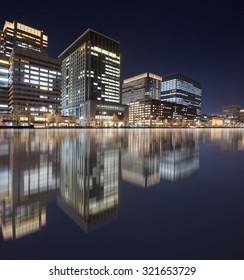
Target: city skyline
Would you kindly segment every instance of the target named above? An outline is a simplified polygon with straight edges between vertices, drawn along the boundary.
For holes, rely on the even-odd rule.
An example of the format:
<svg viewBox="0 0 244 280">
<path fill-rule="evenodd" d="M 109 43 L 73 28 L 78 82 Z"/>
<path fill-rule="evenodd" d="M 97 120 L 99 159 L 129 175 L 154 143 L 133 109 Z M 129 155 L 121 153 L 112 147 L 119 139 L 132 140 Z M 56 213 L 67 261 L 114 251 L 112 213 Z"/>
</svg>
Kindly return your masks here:
<svg viewBox="0 0 244 280">
<path fill-rule="evenodd" d="M 72 0 L 69 6 L 59 7 L 59 9 L 53 4 L 43 2 L 37 13 L 35 5 L 31 2 L 25 1 L 20 3 L 13 1 L 14 9 L 7 4 L 3 4 L 1 16 L 1 26 L 5 20 L 15 20 L 38 29 L 43 29 L 49 38 L 49 52 L 52 57 L 57 57 L 89 27 L 119 41 L 121 46 L 122 64 L 122 80 L 147 71 L 164 76 L 176 72 L 182 72 L 201 82 L 203 91 L 202 113 L 219 113 L 224 105 L 235 105 L 244 106 L 244 100 L 242 96 L 242 65 L 244 61 L 242 51 L 244 44 L 242 33 L 243 20 L 242 15 L 244 3 L 219 3 L 215 1 L 208 2 L 178 1 L 165 2 L 154 1 L 150 3 L 150 7 L 143 3 L 139 5 L 132 2 L 129 6 L 126 1 L 116 9 L 113 3 L 109 1 L 104 4 L 97 1 L 90 3 L 82 3 Z"/>
</svg>

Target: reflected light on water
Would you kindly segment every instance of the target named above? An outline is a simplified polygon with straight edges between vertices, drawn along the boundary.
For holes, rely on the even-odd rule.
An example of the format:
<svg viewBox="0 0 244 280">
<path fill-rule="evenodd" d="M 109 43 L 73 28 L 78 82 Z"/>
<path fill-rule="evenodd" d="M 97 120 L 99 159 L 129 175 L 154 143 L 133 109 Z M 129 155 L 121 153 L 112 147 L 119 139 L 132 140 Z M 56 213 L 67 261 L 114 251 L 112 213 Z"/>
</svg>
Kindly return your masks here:
<svg viewBox="0 0 244 280">
<path fill-rule="evenodd" d="M 198 173 L 200 168 L 200 144 L 216 143 L 224 150 L 244 150 L 244 143 L 243 130 L 239 129 L 125 129 L 101 129 L 63 130 L 59 129 L 41 130 L 8 130 L 0 129 L 0 220 L 2 235 L 4 240 L 20 238 L 34 232 L 42 230 L 46 226 L 47 207 L 48 201 L 57 201 L 59 207 L 86 232 L 90 231 L 117 219 L 121 180 L 146 188 L 158 185 L 163 181 L 176 182 L 178 183 Z"/>
<path fill-rule="evenodd" d="M 120 155 L 119 143 L 116 136 L 112 134 L 106 133 L 102 130 L 95 131 L 93 130 L 79 132 L 75 131 L 71 132 L 73 137 L 69 137 L 70 133 L 67 132 L 66 137 L 62 140 L 61 149 L 61 181 L 60 194 L 58 198 L 58 204 L 64 212 L 74 220 L 80 227 L 86 231 L 96 228 L 100 225 L 116 219 L 119 196 L 119 172 L 120 166 L 119 153 Z"/>
</svg>

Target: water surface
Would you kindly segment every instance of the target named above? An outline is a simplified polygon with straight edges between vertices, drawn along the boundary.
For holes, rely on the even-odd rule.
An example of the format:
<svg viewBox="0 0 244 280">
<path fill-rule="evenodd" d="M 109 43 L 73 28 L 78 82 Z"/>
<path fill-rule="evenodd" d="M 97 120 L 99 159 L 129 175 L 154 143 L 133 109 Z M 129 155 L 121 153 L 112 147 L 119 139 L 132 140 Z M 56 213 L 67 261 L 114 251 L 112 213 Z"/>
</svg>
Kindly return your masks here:
<svg viewBox="0 0 244 280">
<path fill-rule="evenodd" d="M 0 259 L 244 259 L 244 129 L 90 129 L 8 130 L 0 129 Z"/>
</svg>

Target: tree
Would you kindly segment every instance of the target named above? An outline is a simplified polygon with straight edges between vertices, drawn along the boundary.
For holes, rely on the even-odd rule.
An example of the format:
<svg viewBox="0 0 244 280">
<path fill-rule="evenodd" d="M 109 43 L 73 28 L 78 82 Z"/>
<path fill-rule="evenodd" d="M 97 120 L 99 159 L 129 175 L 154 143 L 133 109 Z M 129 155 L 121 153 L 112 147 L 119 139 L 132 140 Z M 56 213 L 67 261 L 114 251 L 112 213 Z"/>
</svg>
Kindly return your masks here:
<svg viewBox="0 0 244 280">
<path fill-rule="evenodd" d="M 119 118 L 118 117 L 117 113 L 113 113 L 113 122 L 114 126 L 118 127 Z"/>
<path fill-rule="evenodd" d="M 22 111 L 16 107 L 12 110 L 12 114 L 14 115 L 17 125 L 18 126 L 20 126 L 20 118 L 22 114 Z"/>
<path fill-rule="evenodd" d="M 47 123 L 48 127 L 49 125 L 49 124 L 54 122 L 54 115 L 52 113 L 48 112 L 44 114 L 46 120 L 45 121 L 45 127 Z"/>
<path fill-rule="evenodd" d="M 62 118 L 60 113 L 56 113 L 54 119 L 55 119 L 56 127 L 57 125 L 58 127 L 61 122 Z"/>
</svg>

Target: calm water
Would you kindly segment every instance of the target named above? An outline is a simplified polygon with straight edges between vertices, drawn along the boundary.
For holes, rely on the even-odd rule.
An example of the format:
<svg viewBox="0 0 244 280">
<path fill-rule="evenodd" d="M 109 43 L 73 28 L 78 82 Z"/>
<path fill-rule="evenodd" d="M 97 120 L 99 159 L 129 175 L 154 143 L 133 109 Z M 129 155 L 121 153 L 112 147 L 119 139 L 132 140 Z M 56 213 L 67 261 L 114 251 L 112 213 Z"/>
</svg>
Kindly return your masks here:
<svg viewBox="0 0 244 280">
<path fill-rule="evenodd" d="M 0 129 L 0 259 L 244 259 L 244 129 L 130 129 L 50 130 L 8 130 Z"/>
</svg>

